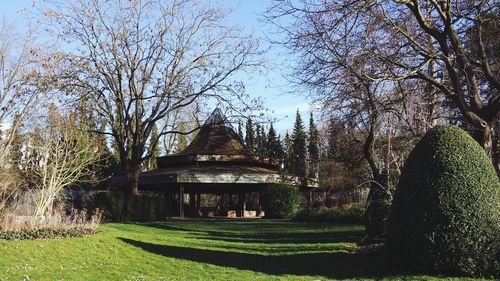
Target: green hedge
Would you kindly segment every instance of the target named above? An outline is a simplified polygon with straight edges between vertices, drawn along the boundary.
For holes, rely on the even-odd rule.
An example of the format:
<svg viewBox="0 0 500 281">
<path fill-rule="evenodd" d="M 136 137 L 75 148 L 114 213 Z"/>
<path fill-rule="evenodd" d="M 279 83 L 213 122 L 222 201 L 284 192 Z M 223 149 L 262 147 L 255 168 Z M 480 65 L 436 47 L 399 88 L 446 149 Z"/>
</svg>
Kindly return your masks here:
<svg viewBox="0 0 500 281">
<path fill-rule="evenodd" d="M 389 218 L 386 244 L 390 261 L 394 265 L 407 270 L 485 276 L 499 273 L 499 262 L 495 256 L 499 256 L 500 190 L 500 184 L 490 159 L 476 141 L 464 131 L 454 126 L 439 126 L 429 131 L 416 146 L 407 159 L 395 192 Z"/>
<path fill-rule="evenodd" d="M 293 216 L 298 211 L 301 198 L 298 186 L 294 185 L 278 184 L 273 184 L 267 186 L 261 194 L 261 202 L 262 206 L 265 211 L 265 218 L 289 218 Z"/>
<path fill-rule="evenodd" d="M 79 227 L 74 227 L 70 228 L 55 228 L 57 229 L 45 228 L 32 230 L 9 232 L 0 232 L 0 240 L 22 240 L 45 239 L 63 238 L 80 237 L 96 233 L 96 230 L 92 229 L 88 229 Z"/>
<path fill-rule="evenodd" d="M 300 222 L 314 222 L 337 223 L 348 223 L 359 224 L 363 223 L 363 214 L 365 209 L 363 205 L 356 204 L 351 208 L 347 209 L 339 208 L 324 208 L 304 209 L 300 211 L 294 216 L 293 220 Z"/>
<path fill-rule="evenodd" d="M 108 192 L 102 192 L 95 195 L 93 199 L 93 207 L 103 210 L 103 215 L 105 220 L 114 222 L 125 221 L 152 221 L 164 219 L 166 216 L 166 211 L 165 200 L 162 196 L 143 195 L 133 196 L 131 203 L 126 200 L 130 200 L 123 192 L 115 191 L 110 191 Z"/>
</svg>

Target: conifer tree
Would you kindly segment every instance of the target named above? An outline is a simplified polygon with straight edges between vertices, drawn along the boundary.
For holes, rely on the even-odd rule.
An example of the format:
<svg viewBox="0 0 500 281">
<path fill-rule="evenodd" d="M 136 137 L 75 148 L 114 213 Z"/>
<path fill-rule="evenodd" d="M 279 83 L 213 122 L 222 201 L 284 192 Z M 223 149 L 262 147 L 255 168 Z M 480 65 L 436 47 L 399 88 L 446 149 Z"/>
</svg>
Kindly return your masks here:
<svg viewBox="0 0 500 281">
<path fill-rule="evenodd" d="M 15 170 L 19 170 L 22 164 L 23 153 L 22 149 L 25 142 L 25 137 L 21 133 L 19 128 L 15 128 L 14 130 L 15 130 L 12 134 L 12 140 L 11 142 L 9 154 L 10 154 L 9 160 L 11 164 L 11 167 Z"/>
<path fill-rule="evenodd" d="M 96 177 L 103 179 L 110 177 L 112 175 L 117 173 L 119 169 L 116 159 L 113 155 L 108 146 L 108 142 L 106 138 L 106 135 L 102 134 L 94 134 L 97 139 L 98 150 L 100 154 L 100 159 L 98 164 L 96 168 Z M 98 130 L 104 131 L 107 124 L 107 120 L 101 117 L 98 121 Z"/>
<path fill-rule="evenodd" d="M 255 151 L 260 155 L 264 156 L 268 156 L 267 141 L 267 137 L 266 135 L 264 126 L 257 124 L 256 127 L 256 132 L 255 143 L 256 149 Z"/>
<path fill-rule="evenodd" d="M 244 138 L 242 130 L 241 122 L 238 122 L 238 125 L 237 132 L 240 139 L 241 140 L 242 140 L 243 142 Z"/>
<path fill-rule="evenodd" d="M 295 123 L 291 139 L 292 139 L 293 155 L 292 154 L 293 169 L 293 173 L 303 178 L 306 174 L 306 138 L 304 126 L 299 111 L 297 110 Z"/>
<path fill-rule="evenodd" d="M 95 135 L 98 140 L 99 148 L 100 152 L 109 156 L 109 149 L 107 145 L 106 136 L 103 134 L 97 134 L 99 133 L 95 134 Z M 107 124 L 106 120 L 104 118 L 100 118 L 98 124 L 99 122 L 98 129 L 101 130 L 105 130 L 105 128 Z"/>
<path fill-rule="evenodd" d="M 284 140 L 284 155 L 283 159 L 284 163 L 284 168 L 289 172 L 294 172 L 293 153 L 293 144 L 288 132 L 286 132 Z"/>
<path fill-rule="evenodd" d="M 267 136 L 266 151 L 267 149 L 268 155 L 269 157 L 278 159 L 280 158 L 279 151 L 279 147 L 278 138 L 275 131 L 272 123 L 271 122 Z"/>
<path fill-rule="evenodd" d="M 258 124 L 256 124 L 255 128 L 255 132 L 254 147 L 255 147 L 254 151 L 258 154 L 262 154 L 262 143 L 261 126 Z"/>
<path fill-rule="evenodd" d="M 180 152 L 185 149 L 187 145 L 187 141 L 185 133 L 185 127 L 184 122 L 180 122 L 179 127 L 178 125 L 178 130 L 180 133 L 181 134 L 177 134 L 177 141 L 176 148 L 176 152 Z"/>
<path fill-rule="evenodd" d="M 153 125 L 152 131 L 151 134 L 150 141 L 148 149 L 150 150 L 152 157 L 148 160 L 147 169 L 149 170 L 157 168 L 157 165 L 156 158 L 160 156 L 160 147 L 158 142 L 157 142 L 153 144 L 152 142 L 157 139 L 158 139 L 158 129 L 156 125 Z"/>
<path fill-rule="evenodd" d="M 247 120 L 246 126 L 246 130 L 245 143 L 249 150 L 254 151 L 254 142 L 255 138 L 254 129 L 253 123 L 251 118 L 249 117 Z"/>
<path fill-rule="evenodd" d="M 308 142 L 308 153 L 310 161 L 309 162 L 308 176 L 311 177 L 315 177 L 316 173 L 318 172 L 317 169 L 319 158 L 319 149 L 318 145 L 319 139 L 319 133 L 313 118 L 313 114 L 311 112 L 310 117 L 309 123 Z"/>
<path fill-rule="evenodd" d="M 267 136 L 265 131 L 265 127 L 263 126 L 261 126 L 260 133 L 260 139 L 261 143 L 260 144 L 260 151 L 261 155 L 265 156 L 269 156 L 269 151 L 267 148 Z"/>
<path fill-rule="evenodd" d="M 278 135 L 276 144 L 277 142 L 276 158 L 279 159 L 284 160 L 285 155 L 285 151 L 283 146 L 283 142 L 281 141 L 281 137 Z"/>
</svg>

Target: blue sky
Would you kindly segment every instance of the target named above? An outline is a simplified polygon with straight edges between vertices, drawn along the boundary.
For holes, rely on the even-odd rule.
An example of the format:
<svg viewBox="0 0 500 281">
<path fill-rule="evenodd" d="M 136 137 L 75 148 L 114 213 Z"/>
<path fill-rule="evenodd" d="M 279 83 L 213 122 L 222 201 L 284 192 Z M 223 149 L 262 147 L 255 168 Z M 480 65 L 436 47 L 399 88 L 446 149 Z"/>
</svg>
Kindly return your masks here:
<svg viewBox="0 0 500 281">
<path fill-rule="evenodd" d="M 293 91 L 291 87 L 287 85 L 287 81 L 282 77 L 278 66 L 282 64 L 283 57 L 280 50 L 273 46 L 267 55 L 267 59 L 272 64 L 268 70 L 261 73 L 239 74 L 238 78 L 242 80 L 245 84 L 247 93 L 254 97 L 261 97 L 264 101 L 264 106 L 272 112 L 268 114 L 277 120 L 275 127 L 279 133 L 284 134 L 287 129 L 291 131 L 293 124 L 296 110 L 299 109 L 306 125 L 310 111 L 309 105 L 304 97 L 297 95 L 284 94 Z M 264 46 L 268 44 L 264 40 L 270 27 L 261 21 L 261 14 L 271 5 L 272 1 L 268 0 L 225 0 L 222 2 L 229 6 L 238 8 L 228 17 L 228 23 L 232 25 L 239 25 L 249 32 L 253 31 L 256 36 L 262 37 Z M 4 17 L 15 24 L 20 32 L 26 22 L 18 11 L 23 8 L 31 7 L 33 0 L 0 0 L 0 16 Z"/>
</svg>

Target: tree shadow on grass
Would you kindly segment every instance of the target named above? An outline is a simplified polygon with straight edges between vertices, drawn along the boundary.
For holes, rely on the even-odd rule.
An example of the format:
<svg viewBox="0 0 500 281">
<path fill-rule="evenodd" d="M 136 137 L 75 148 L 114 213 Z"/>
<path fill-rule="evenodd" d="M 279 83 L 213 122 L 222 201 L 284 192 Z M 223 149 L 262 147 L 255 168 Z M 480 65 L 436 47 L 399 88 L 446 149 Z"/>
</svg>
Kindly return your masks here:
<svg viewBox="0 0 500 281">
<path fill-rule="evenodd" d="M 386 275 L 387 270 L 381 253 L 349 254 L 351 253 L 319 253 L 270 256 L 255 254 L 209 250 L 172 246 L 154 244 L 125 238 L 119 238 L 124 242 L 152 253 L 168 257 L 206 263 L 215 265 L 276 275 L 302 275 L 323 276 L 331 278 L 346 278 L 379 277 Z"/>
<path fill-rule="evenodd" d="M 290 223 L 286 225 L 288 231 L 283 231 L 275 232 L 280 229 L 275 223 L 262 229 L 251 228 L 255 226 L 249 222 L 240 228 L 238 232 L 224 230 L 204 230 L 187 228 L 187 227 L 174 226 L 163 223 L 145 223 L 144 226 L 152 227 L 172 231 L 179 231 L 196 235 L 192 238 L 203 240 L 212 240 L 228 242 L 263 243 L 264 244 L 284 244 L 288 243 L 295 244 L 311 244 L 338 243 L 342 242 L 347 243 L 355 243 L 360 241 L 363 235 L 363 230 L 347 231 L 334 231 L 312 232 L 292 232 L 296 230 L 291 227 Z M 249 230 L 258 232 L 252 233 L 248 233 Z M 207 221 L 214 224 L 217 223 Z M 257 224 L 256 226 L 261 226 Z"/>
<path fill-rule="evenodd" d="M 291 232 L 287 233 L 268 233 L 246 234 L 233 233 L 209 232 L 207 234 L 194 238 L 196 239 L 209 240 L 213 240 L 229 242 L 261 243 L 268 244 L 273 244 L 277 243 L 284 244 L 288 243 L 295 244 L 311 244 L 334 243 L 357 243 L 362 237 L 362 231 L 342 231 L 340 232 L 313 232 L 295 233 Z"/>
<path fill-rule="evenodd" d="M 189 233 L 193 233 L 202 232 L 197 230 L 189 228 L 176 226 L 168 224 L 155 222 L 151 223 L 152 222 L 149 222 L 145 223 L 140 223 L 140 225 L 148 227 L 151 227 L 169 231 L 184 232 Z"/>
</svg>

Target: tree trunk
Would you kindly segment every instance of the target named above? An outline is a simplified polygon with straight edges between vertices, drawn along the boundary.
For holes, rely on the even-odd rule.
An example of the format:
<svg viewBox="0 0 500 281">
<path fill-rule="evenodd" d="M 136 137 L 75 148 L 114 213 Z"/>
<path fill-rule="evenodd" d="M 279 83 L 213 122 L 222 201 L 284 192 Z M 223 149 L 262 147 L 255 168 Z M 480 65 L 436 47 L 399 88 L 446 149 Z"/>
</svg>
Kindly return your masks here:
<svg viewBox="0 0 500 281">
<path fill-rule="evenodd" d="M 500 174 L 499 159 L 498 143 L 499 139 L 497 134 L 499 133 L 493 124 L 492 125 L 488 124 L 488 125 L 482 128 L 474 128 L 474 130 L 471 134 L 474 139 L 478 142 L 485 151 L 487 155 L 491 158 L 492 163 L 497 173 Z"/>
<path fill-rule="evenodd" d="M 125 163 L 123 171 L 124 179 L 124 183 L 125 189 L 130 196 L 133 197 L 138 195 L 139 194 L 138 189 L 139 178 L 140 172 L 140 165 L 126 164 Z"/>
<path fill-rule="evenodd" d="M 371 183 L 364 214 L 365 235 L 359 244 L 366 245 L 380 243 L 384 242 L 387 221 L 391 199 L 391 195 L 387 190 L 388 180 L 387 182 L 388 177 L 386 173 L 380 173 L 373 154 L 373 145 L 375 140 L 374 131 L 372 126 L 366 139 L 363 150 L 365 158 L 369 164 L 372 172 L 373 181 Z"/>
<path fill-rule="evenodd" d="M 472 135 L 475 140 L 481 145 L 487 154 L 487 155 L 491 157 L 492 155 L 492 128 L 489 124 L 487 126 L 480 128 L 475 127 Z"/>
<path fill-rule="evenodd" d="M 492 160 L 493 164 L 498 176 L 500 177 L 500 120 L 495 120 L 492 127 L 493 128 L 492 133 Z"/>
</svg>

